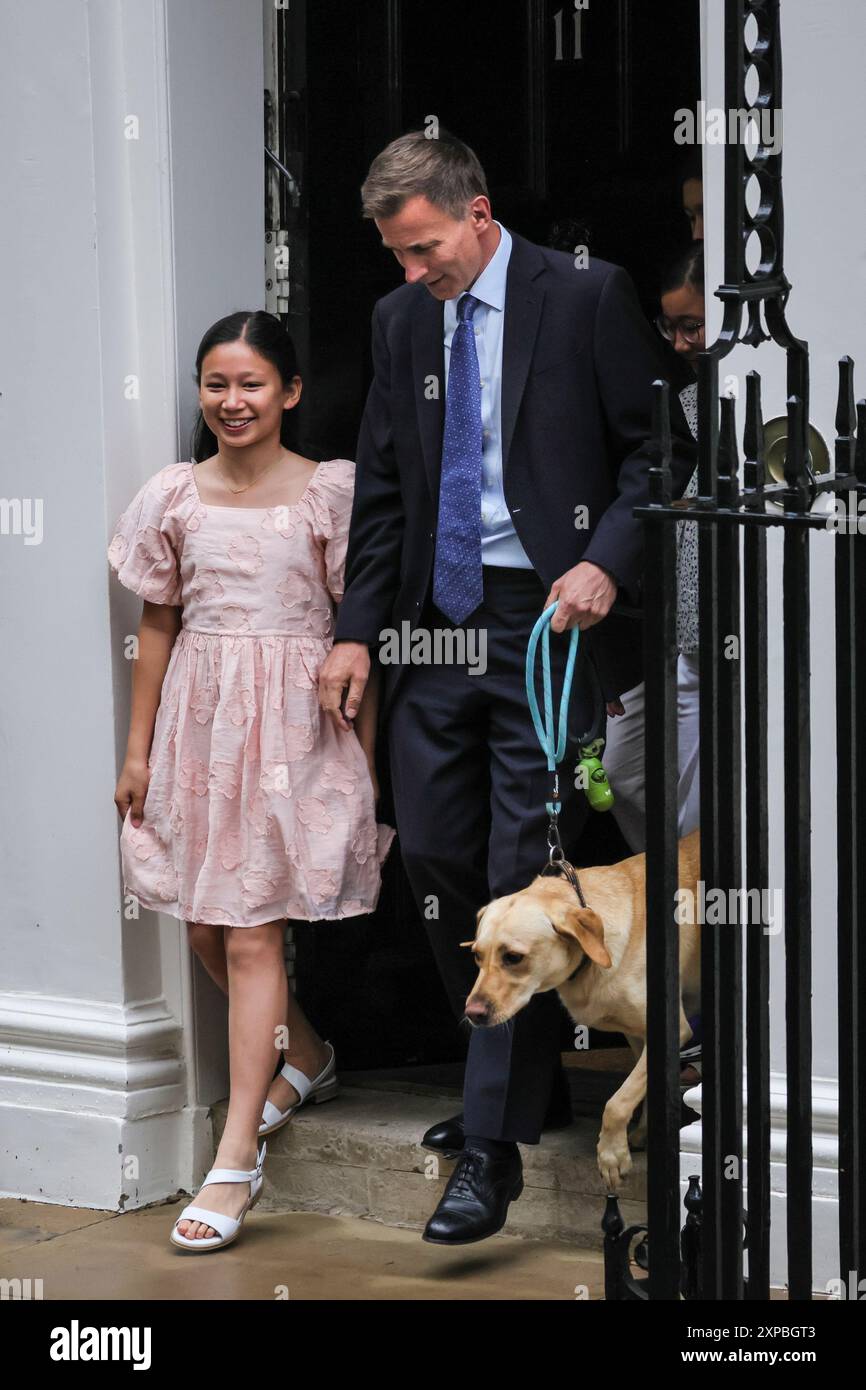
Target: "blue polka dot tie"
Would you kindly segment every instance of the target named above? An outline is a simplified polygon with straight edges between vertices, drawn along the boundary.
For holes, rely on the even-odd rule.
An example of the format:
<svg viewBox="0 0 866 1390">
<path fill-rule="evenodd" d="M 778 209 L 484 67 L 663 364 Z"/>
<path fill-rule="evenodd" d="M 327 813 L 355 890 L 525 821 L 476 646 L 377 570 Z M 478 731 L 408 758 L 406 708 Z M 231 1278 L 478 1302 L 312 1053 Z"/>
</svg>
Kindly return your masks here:
<svg viewBox="0 0 866 1390">
<path fill-rule="evenodd" d="M 458 322 L 452 341 L 447 392 L 434 575 L 434 604 L 454 623 L 459 625 L 480 606 L 483 598 L 481 534 L 480 528 L 483 440 L 480 371 L 476 347 L 473 318 L 480 301 L 467 293 L 458 303 Z"/>
</svg>

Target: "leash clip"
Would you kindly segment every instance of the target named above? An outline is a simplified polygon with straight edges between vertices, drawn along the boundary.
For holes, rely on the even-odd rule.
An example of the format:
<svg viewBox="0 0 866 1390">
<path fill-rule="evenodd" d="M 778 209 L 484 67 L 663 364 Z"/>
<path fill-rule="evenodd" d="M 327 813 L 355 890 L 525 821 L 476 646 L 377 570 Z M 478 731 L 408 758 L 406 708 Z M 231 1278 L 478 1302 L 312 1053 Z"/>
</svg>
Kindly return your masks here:
<svg viewBox="0 0 866 1390">
<path fill-rule="evenodd" d="M 553 813 L 549 823 L 547 837 L 549 852 L 548 864 L 551 868 L 560 866 L 566 862 L 559 831 L 558 816 Z"/>
<path fill-rule="evenodd" d="M 586 908 L 587 904 L 581 886 L 578 872 L 575 868 L 565 857 L 560 837 L 557 816 L 553 815 L 549 823 L 547 839 L 549 850 L 548 863 L 541 872 L 543 876 L 549 873 L 566 878 L 573 888 L 582 907 Z"/>
</svg>

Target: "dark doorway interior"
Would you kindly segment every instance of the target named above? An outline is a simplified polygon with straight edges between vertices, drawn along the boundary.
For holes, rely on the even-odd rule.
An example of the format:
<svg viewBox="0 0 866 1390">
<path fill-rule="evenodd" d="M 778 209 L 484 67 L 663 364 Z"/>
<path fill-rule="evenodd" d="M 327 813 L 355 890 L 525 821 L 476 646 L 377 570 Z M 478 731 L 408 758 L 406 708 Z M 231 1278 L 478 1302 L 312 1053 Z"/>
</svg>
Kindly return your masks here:
<svg viewBox="0 0 866 1390">
<path fill-rule="evenodd" d="M 658 269 L 690 236 L 680 205 L 677 176 L 682 152 L 673 142 L 674 111 L 695 105 L 700 94 L 698 0 L 649 5 L 643 0 L 590 0 L 585 10 L 557 0 L 438 1 L 432 8 L 410 0 L 333 0 L 327 5 L 294 0 L 278 15 L 281 73 L 270 137 L 298 183 L 296 196 L 280 191 L 280 225 L 289 232 L 290 278 L 288 325 L 298 341 L 306 382 L 301 445 L 312 457 L 352 457 L 370 375 L 369 326 L 374 300 L 401 282 L 401 271 L 360 212 L 359 189 L 373 156 L 395 135 L 435 120 L 473 146 L 487 169 L 495 216 L 534 241 L 571 251 L 577 246 L 628 268 L 650 316 Z M 335 1044 L 346 1069 L 459 1059 L 466 1045 L 446 1006 L 423 930 L 396 853 L 391 853 L 378 912 L 371 918 L 296 929 L 298 988 L 306 1009 Z M 611 817 L 595 817 L 574 858 L 580 864 L 612 862 L 629 853 Z M 384 766 L 382 818 L 393 821 Z M 564 1014 L 564 1047 L 571 1033 Z"/>
</svg>

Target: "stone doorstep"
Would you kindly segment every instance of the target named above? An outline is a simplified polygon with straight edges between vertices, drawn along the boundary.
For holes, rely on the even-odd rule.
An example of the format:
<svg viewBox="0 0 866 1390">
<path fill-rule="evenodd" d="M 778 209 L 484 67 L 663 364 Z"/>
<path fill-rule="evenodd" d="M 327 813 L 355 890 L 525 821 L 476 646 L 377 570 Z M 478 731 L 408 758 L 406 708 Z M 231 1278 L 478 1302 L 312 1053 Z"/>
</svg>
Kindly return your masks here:
<svg viewBox="0 0 866 1390">
<path fill-rule="evenodd" d="M 422 1229 L 437 1203 L 455 1164 L 421 1149 L 419 1139 L 430 1125 L 459 1110 L 459 1098 L 449 1089 L 423 1086 L 415 1090 L 373 1089 L 366 1077 L 363 1084 L 344 1084 L 334 1101 L 304 1106 L 283 1129 L 268 1138 L 264 1192 L 258 1210 L 275 1212 L 308 1211 L 364 1217 L 392 1226 Z M 531 1238 L 564 1240 L 588 1249 L 600 1249 L 603 1241 L 601 1226 L 606 1192 L 596 1166 L 595 1151 L 599 1125 L 598 1117 L 579 1116 L 569 1128 L 547 1134 L 539 1146 L 521 1146 L 524 1168 L 524 1192 L 511 1207 L 504 1233 Z M 646 1166 L 644 1153 L 633 1154 L 634 1168 L 621 1189 L 620 1210 L 627 1225 L 645 1220 Z M 226 1100 L 213 1107 L 215 1144 L 225 1123 Z"/>
</svg>

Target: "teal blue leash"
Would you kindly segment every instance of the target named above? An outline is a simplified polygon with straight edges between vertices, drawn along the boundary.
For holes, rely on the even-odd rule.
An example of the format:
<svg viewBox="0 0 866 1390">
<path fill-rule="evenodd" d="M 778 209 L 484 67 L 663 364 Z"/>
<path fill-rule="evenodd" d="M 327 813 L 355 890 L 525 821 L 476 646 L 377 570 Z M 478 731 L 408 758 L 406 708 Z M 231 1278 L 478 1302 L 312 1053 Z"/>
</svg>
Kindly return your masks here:
<svg viewBox="0 0 866 1390">
<path fill-rule="evenodd" d="M 552 775 L 552 799 L 545 804 L 550 817 L 558 817 L 561 807 L 557 769 L 566 754 L 568 715 L 575 664 L 579 645 L 580 634 L 577 626 L 571 629 L 569 650 L 559 714 L 558 738 L 555 742 L 550 661 L 550 623 L 558 607 L 558 600 L 546 610 L 535 624 L 528 645 L 526 663 L 526 691 L 533 722 L 542 750 L 546 754 L 548 770 Z M 541 719 L 535 687 L 535 668 L 537 647 L 542 638 L 542 670 L 545 722 Z"/>
<path fill-rule="evenodd" d="M 586 904 L 577 872 L 565 857 L 559 830 L 560 801 L 558 767 L 565 755 L 567 740 L 568 712 L 580 634 L 576 627 L 571 629 L 569 650 L 559 714 L 558 735 L 556 739 L 553 711 L 550 659 L 550 622 L 558 607 L 556 601 L 536 622 L 528 644 L 526 664 L 526 693 L 535 729 L 551 775 L 552 795 L 546 806 L 549 817 L 547 842 L 549 851 L 548 863 L 541 872 L 561 875 L 567 878 L 574 888 L 583 908 Z M 538 640 L 542 640 L 542 675 L 545 717 L 542 722 L 535 687 L 535 665 Z"/>
<path fill-rule="evenodd" d="M 579 628 L 575 627 L 570 630 L 569 649 L 557 726 L 554 718 L 550 658 L 550 623 L 558 607 L 558 600 L 544 612 L 535 624 L 528 644 L 526 662 L 526 693 L 534 726 L 551 775 L 551 798 L 545 805 L 550 819 L 548 833 L 549 867 L 563 872 L 572 882 L 582 902 L 583 898 L 576 872 L 565 858 L 559 831 L 559 817 L 562 807 L 560 796 L 558 767 L 565 757 L 568 738 L 568 715 L 580 636 Z M 587 797 L 595 810 L 607 810 L 613 803 L 613 796 L 599 756 L 605 743 L 597 728 L 581 740 L 579 769 L 586 778 Z M 536 690 L 535 667 L 539 640 L 542 644 L 542 677 L 544 708 L 544 720 L 541 715 Z"/>
</svg>

